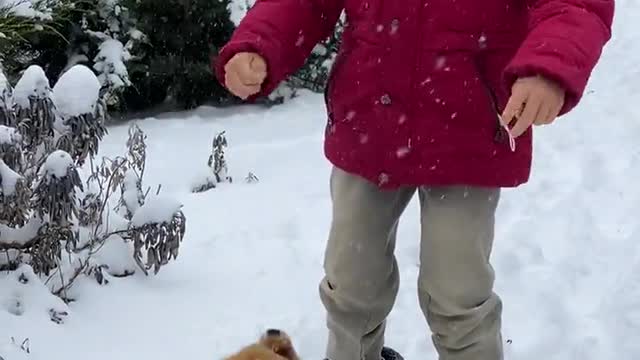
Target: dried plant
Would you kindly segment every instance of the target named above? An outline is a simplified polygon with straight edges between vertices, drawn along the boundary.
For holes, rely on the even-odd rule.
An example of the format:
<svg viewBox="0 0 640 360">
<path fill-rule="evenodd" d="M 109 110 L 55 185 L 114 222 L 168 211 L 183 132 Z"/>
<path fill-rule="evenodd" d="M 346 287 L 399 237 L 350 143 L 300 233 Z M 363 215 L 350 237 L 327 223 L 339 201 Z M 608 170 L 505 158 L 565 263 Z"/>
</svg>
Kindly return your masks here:
<svg viewBox="0 0 640 360">
<path fill-rule="evenodd" d="M 150 189 L 147 189 L 146 194 L 142 188 L 142 180 L 146 166 L 146 135 L 136 124 L 132 124 L 129 129 L 129 136 L 126 143 L 128 148 L 126 161 L 128 166 L 125 172 L 123 181 L 121 183 L 121 196 L 118 205 L 119 210 L 124 213 L 125 218 L 131 220 L 133 215 L 137 209 L 143 205 L 146 197 Z"/>
<path fill-rule="evenodd" d="M 148 276 L 148 270 L 152 269 L 157 274 L 161 267 L 166 264 L 172 259 L 176 259 L 179 251 L 179 247 L 186 230 L 186 220 L 183 212 L 177 212 L 170 222 L 156 223 L 150 223 L 130 230 L 129 237 L 134 241 L 134 259 L 143 272 Z M 146 262 L 143 264 L 143 251 L 146 256 Z"/>
<path fill-rule="evenodd" d="M 140 178 L 144 177 L 144 172 L 146 165 L 147 148 L 146 141 L 146 135 L 136 124 L 132 124 L 129 129 L 129 136 L 127 141 L 128 155 L 128 160 L 132 167 L 132 168 L 136 170 Z"/>
<path fill-rule="evenodd" d="M 99 143 L 107 132 L 104 122 L 100 116 L 98 116 L 99 112 L 95 111 L 94 113 L 88 113 L 77 116 L 70 117 L 64 120 L 64 125 L 70 130 L 58 139 L 57 148 L 69 152 L 78 165 L 82 166 L 88 157 L 94 157 L 98 151 Z"/>
<path fill-rule="evenodd" d="M 30 256 L 30 264 L 36 274 L 49 275 L 53 269 L 56 269 L 62 257 L 62 242 L 68 239 L 69 230 L 53 225 L 45 224 L 40 228 L 37 239 L 26 251 Z"/>
<path fill-rule="evenodd" d="M 41 179 L 35 188 L 34 195 L 34 206 L 36 213 L 40 218 L 61 226 L 66 226 L 72 222 L 72 218 L 78 216 L 78 211 L 76 205 L 76 189 L 83 190 L 83 185 L 77 170 L 73 165 L 70 155 L 60 149 L 50 155 L 48 160 L 45 164 L 42 171 Z"/>
<path fill-rule="evenodd" d="M 97 181 L 100 185 L 101 190 L 110 193 L 114 192 L 124 181 L 128 162 L 126 158 L 122 157 L 117 157 L 112 159 L 104 157 L 100 166 L 91 173 L 89 180 Z M 102 188 L 106 185 L 106 189 Z"/>
<path fill-rule="evenodd" d="M 68 312 L 64 311 L 61 312 L 54 309 L 49 309 L 49 314 L 51 321 L 57 324 L 62 324 L 64 321 L 64 317 L 68 316 Z"/>
<path fill-rule="evenodd" d="M 101 285 L 109 282 L 106 275 L 109 265 L 94 261 L 94 257 L 113 237 L 128 241 L 132 249 L 129 254 L 145 274 L 156 273 L 171 260 L 176 259 L 186 228 L 185 215 L 178 209 L 166 220 L 133 221 L 136 214 L 145 204 L 150 188 L 143 192 L 142 185 L 147 156 L 146 135 L 136 124 L 130 127 L 126 155 L 112 159 L 104 157 L 98 164 L 94 160 L 100 143 L 107 131 L 105 124 L 106 111 L 101 100 L 80 109 L 92 109 L 78 114 L 73 103 L 61 98 L 69 86 L 79 79 L 91 85 L 93 81 L 85 70 L 77 69 L 65 85 L 53 90 L 53 96 L 40 68 L 31 66 L 12 92 L 10 86 L 0 86 L 0 119 L 5 125 L 0 125 L 0 270 L 12 270 L 23 264 L 30 265 L 37 276 L 44 277 L 52 292 L 66 301 L 70 301 L 68 291 L 78 277 L 91 277 Z M 217 154 L 215 162 L 219 173 L 227 170 L 224 155 Z M 89 163 L 90 174 L 85 180 L 81 177 L 78 167 Z M 60 322 L 65 314 L 51 314 L 52 321 Z M 56 108 L 56 104 L 65 104 L 65 111 Z M 226 141 L 218 140 L 219 152 Z M 131 275 L 134 271 L 128 270 L 119 276 Z M 127 210 L 112 212 L 113 208 Z"/>
<path fill-rule="evenodd" d="M 19 106 L 17 108 L 18 128 L 26 140 L 26 147 L 34 152 L 38 145 L 44 143 L 45 138 L 53 136 L 53 126 L 55 119 L 55 115 L 53 111 L 53 104 L 51 98 L 41 98 L 34 96 L 29 98 L 29 106 L 24 108 Z"/>
<path fill-rule="evenodd" d="M 17 128 L 24 137 L 26 150 L 30 152 L 35 152 L 40 144 L 44 143 L 46 138 L 51 138 L 54 134 L 54 123 L 56 119 L 55 110 L 52 98 L 52 91 L 43 69 L 36 65 L 32 65 L 26 69 L 24 74 L 15 86 L 13 95 L 15 106 Z"/>
<path fill-rule="evenodd" d="M 120 200 L 118 204 L 118 209 L 123 213 L 126 219 L 131 220 L 134 214 L 144 203 L 146 196 L 142 190 L 142 179 L 138 176 L 134 170 L 130 169 L 126 172 L 124 180 L 121 185 L 121 193 Z"/>
<path fill-rule="evenodd" d="M 11 336 L 11 344 L 27 354 L 31 354 L 30 346 L 30 342 L 29 338 L 25 338 L 20 344 L 18 344 L 15 338 Z M 6 360 L 1 356 L 0 356 L 0 360 Z"/>
<path fill-rule="evenodd" d="M 0 65 L 0 125 L 15 126 L 15 118 L 14 106 L 12 96 L 12 89 L 3 72 Z"/>
<path fill-rule="evenodd" d="M 254 173 L 250 172 L 249 173 L 245 179 L 245 182 L 250 183 L 255 183 L 259 182 L 259 180 L 257 176 Z"/>
<path fill-rule="evenodd" d="M 15 171 L 20 172 L 22 169 L 23 159 L 22 150 L 22 137 L 16 129 L 8 126 L 0 125 L 0 157 L 8 167 Z"/>
<path fill-rule="evenodd" d="M 224 149 L 228 146 L 227 140 L 225 136 L 225 132 L 223 131 L 214 137 L 212 144 L 212 153 L 209 158 L 208 165 L 212 170 L 216 178 L 216 182 L 232 182 L 232 178 L 227 175 L 228 171 L 227 163 L 225 157 L 225 153 Z"/>
<path fill-rule="evenodd" d="M 215 182 L 211 181 L 211 179 L 207 178 L 205 182 L 201 184 L 197 185 L 193 187 L 192 192 L 197 193 L 205 192 L 216 187 L 216 186 Z"/>
<path fill-rule="evenodd" d="M 0 222 L 12 226 L 24 226 L 30 214 L 30 209 L 31 189 L 26 183 L 23 178 L 18 178 L 15 182 L 13 192 L 9 193 L 5 193 L 0 190 Z M 3 185 L 2 171 L 0 173 L 0 185 Z M 0 160 L 0 166 L 2 166 L 2 160 Z"/>
<path fill-rule="evenodd" d="M 205 178 L 201 183 L 193 187 L 192 192 L 199 193 L 207 191 L 216 187 L 218 183 L 225 182 L 232 182 L 232 178 L 228 174 L 228 167 L 225 156 L 225 149 L 228 145 L 228 143 L 224 131 L 219 133 L 213 138 L 212 145 L 212 149 L 207 162 L 207 166 L 209 167 L 210 175 Z"/>
<path fill-rule="evenodd" d="M 15 126 L 15 114 L 13 111 L 9 110 L 11 108 L 7 107 L 0 106 L 0 124 L 3 125 L 8 125 Z M 0 103 L 3 102 L 3 101 L 0 96 Z"/>
<path fill-rule="evenodd" d="M 102 204 L 102 199 L 98 198 L 98 194 L 92 193 L 87 193 L 80 201 L 78 209 L 78 217 L 79 225 L 85 227 L 92 225 L 97 225 L 100 220 L 100 215 Z"/>
</svg>

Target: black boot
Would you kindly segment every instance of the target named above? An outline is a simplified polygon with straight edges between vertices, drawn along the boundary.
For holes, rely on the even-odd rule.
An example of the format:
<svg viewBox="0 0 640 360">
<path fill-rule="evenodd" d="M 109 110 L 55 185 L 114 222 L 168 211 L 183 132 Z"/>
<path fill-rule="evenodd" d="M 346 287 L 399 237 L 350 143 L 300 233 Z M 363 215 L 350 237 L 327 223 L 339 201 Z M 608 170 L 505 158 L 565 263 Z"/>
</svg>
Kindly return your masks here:
<svg viewBox="0 0 640 360">
<path fill-rule="evenodd" d="M 393 349 L 389 347 L 383 347 L 381 354 L 383 360 L 404 360 L 404 359 L 398 352 Z"/>
<path fill-rule="evenodd" d="M 381 359 L 384 360 L 404 360 L 404 358 L 396 351 L 391 348 L 387 347 L 383 347 L 381 354 Z M 329 360 L 331 359 L 325 358 L 323 359 L 325 360 Z"/>
</svg>

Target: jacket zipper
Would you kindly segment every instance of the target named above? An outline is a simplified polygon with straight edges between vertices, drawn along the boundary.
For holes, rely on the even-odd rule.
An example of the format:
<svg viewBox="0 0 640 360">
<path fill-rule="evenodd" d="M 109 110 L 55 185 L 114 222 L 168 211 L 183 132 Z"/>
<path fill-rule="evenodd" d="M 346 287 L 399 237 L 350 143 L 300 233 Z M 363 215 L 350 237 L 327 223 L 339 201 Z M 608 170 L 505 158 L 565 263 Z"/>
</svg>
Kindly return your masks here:
<svg viewBox="0 0 640 360">
<path fill-rule="evenodd" d="M 500 112 L 497 103 L 497 98 L 493 91 L 492 91 L 483 75 L 476 63 L 477 71 L 479 77 L 482 85 L 491 103 L 491 109 L 495 112 L 496 116 L 496 128 L 494 137 L 494 141 L 502 144 L 509 143 L 511 150 L 515 152 L 515 139 L 511 135 L 508 127 L 503 125 L 500 116 Z"/>
<path fill-rule="evenodd" d="M 414 67 L 412 71 L 411 81 L 413 82 L 412 86 L 414 94 L 418 93 L 418 88 L 422 81 L 417 81 L 417 70 L 422 61 L 422 44 L 423 38 L 422 36 L 423 32 L 420 28 L 422 21 L 422 11 L 424 11 L 423 0 L 417 0 L 417 15 L 416 28 L 417 32 L 416 53 L 415 58 Z M 415 136 L 415 125 L 411 127 L 410 136 Z M 408 147 L 411 148 L 411 144 L 412 142 L 410 137 Z M 419 109 L 414 108 L 411 112 L 413 113 Z M 414 124 L 415 120 L 409 123 L 410 124 Z"/>
</svg>

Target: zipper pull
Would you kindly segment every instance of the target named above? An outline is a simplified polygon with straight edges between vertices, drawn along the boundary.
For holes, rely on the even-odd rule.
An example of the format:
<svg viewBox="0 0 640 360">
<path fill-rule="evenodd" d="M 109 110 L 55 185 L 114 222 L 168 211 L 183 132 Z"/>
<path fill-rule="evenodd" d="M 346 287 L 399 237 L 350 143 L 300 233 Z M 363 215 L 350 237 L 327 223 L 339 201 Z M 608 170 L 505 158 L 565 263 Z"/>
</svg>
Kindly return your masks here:
<svg viewBox="0 0 640 360">
<path fill-rule="evenodd" d="M 515 152 L 516 148 L 516 143 L 515 138 L 512 133 L 510 129 L 507 125 L 503 123 L 500 114 L 497 114 L 498 120 L 500 127 L 497 131 L 496 136 L 496 141 L 501 142 L 505 139 L 504 138 L 505 133 L 508 138 L 510 148 L 512 152 Z"/>
<path fill-rule="evenodd" d="M 512 152 L 515 152 L 516 148 L 516 145 L 515 138 L 512 133 L 508 126 L 503 124 L 504 125 L 502 125 L 506 132 L 509 138 L 509 142 L 510 148 Z"/>
</svg>

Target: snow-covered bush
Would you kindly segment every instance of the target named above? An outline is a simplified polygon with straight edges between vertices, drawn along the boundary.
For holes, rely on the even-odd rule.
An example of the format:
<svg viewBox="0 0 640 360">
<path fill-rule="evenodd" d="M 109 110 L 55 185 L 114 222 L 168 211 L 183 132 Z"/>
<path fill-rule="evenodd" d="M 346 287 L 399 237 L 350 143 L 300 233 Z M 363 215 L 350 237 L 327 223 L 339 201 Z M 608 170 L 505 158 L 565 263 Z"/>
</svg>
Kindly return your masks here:
<svg viewBox="0 0 640 360">
<path fill-rule="evenodd" d="M 51 25 L 50 6 L 52 1 L 44 0 L 0 0 L 0 68 L 2 68 L 4 62 L 4 69 L 12 70 L 19 64 L 29 57 L 36 56 L 32 48 L 25 46 L 25 39 L 39 37 L 41 34 L 53 32 Z"/>
<path fill-rule="evenodd" d="M 13 89 L 6 81 L 3 100 L 0 104 L 0 114 L 4 114 L 0 132 L 0 270 L 31 269 L 47 286 L 51 292 L 65 300 L 72 300 L 70 291 L 75 281 L 81 277 L 94 279 L 101 284 L 108 282 L 108 276 L 124 276 L 134 274 L 136 264 L 146 275 L 151 268 L 156 274 L 161 267 L 176 257 L 185 232 L 185 218 L 178 202 L 143 190 L 142 186 L 146 156 L 145 134 L 136 126 L 131 127 L 127 154 L 114 159 L 104 158 L 99 162 L 95 161 L 100 141 L 106 133 L 105 121 L 107 117 L 106 106 L 100 94 L 101 84 L 92 71 L 84 65 L 76 65 L 67 70 L 52 89 L 42 69 L 36 65 L 29 67 Z"/>
<path fill-rule="evenodd" d="M 124 90 L 132 85 L 126 63 L 134 59 L 138 46 L 146 40 L 146 36 L 135 27 L 126 7 L 121 6 L 120 0 L 98 0 L 89 2 L 82 0 L 60 0 L 53 12 L 53 18 L 70 18 L 73 23 L 59 30 L 69 35 L 70 40 L 65 50 L 66 60 L 62 72 L 77 64 L 83 64 L 94 69 L 98 77 L 101 87 L 101 94 L 105 97 L 106 105 L 120 107 Z"/>
<path fill-rule="evenodd" d="M 0 35 L 0 62 L 4 60 L 9 78 L 15 80 L 30 64 L 37 64 L 45 69 L 46 77 L 56 82 L 58 77 L 74 65 L 82 64 L 95 70 L 101 85 L 101 93 L 108 105 L 119 106 L 123 90 L 131 85 L 126 63 L 135 57 L 137 46 L 147 38 L 132 25 L 127 9 L 119 5 L 120 0 L 98 0 L 94 1 L 76 0 L 1 0 L 0 5 L 0 33 L 5 34 L 6 38 Z"/>
</svg>

